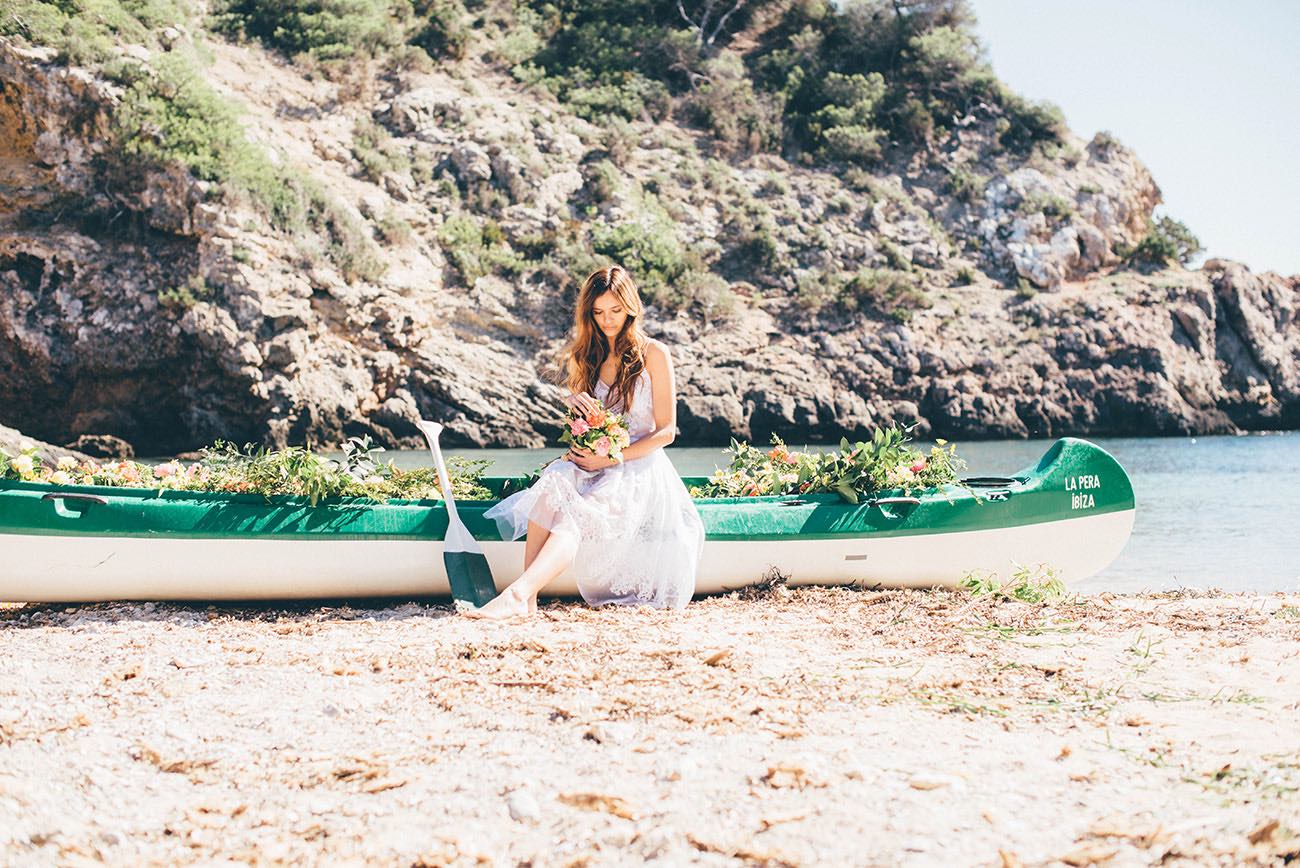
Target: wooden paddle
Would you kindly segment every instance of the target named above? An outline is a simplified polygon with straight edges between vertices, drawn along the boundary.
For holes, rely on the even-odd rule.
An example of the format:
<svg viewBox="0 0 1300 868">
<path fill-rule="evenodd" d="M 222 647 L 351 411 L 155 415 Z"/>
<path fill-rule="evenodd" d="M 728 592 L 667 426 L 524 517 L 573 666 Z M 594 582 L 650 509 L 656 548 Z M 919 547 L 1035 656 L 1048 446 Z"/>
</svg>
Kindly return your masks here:
<svg viewBox="0 0 1300 868">
<path fill-rule="evenodd" d="M 488 562 L 479 544 L 470 533 L 458 515 L 450 483 L 438 442 L 443 426 L 439 423 L 421 420 L 419 427 L 428 442 L 435 464 L 448 514 L 448 525 L 444 540 L 444 559 L 453 598 L 480 608 L 498 595 Z"/>
</svg>

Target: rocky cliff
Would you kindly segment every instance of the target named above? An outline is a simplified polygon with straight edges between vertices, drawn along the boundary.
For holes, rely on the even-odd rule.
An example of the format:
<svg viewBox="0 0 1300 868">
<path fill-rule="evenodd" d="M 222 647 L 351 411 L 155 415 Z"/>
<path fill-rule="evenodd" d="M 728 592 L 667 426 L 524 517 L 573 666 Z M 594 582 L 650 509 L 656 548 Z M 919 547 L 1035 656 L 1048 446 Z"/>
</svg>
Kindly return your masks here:
<svg viewBox="0 0 1300 868">
<path fill-rule="evenodd" d="M 1300 421 L 1300 281 L 1216 260 L 1199 269 L 1135 267 L 1129 253 L 1148 236 L 1160 189 L 1134 154 L 1105 134 L 1086 142 L 1063 130 L 1051 150 L 1009 152 L 986 105 L 954 118 L 941 140 L 889 148 L 863 165 L 808 159 L 790 147 L 734 153 L 677 114 L 603 124 L 481 54 L 437 65 L 366 62 L 340 78 L 252 43 L 220 39 L 193 23 L 114 50 L 144 66 L 202 43 L 206 87 L 239 110 L 242 134 L 266 163 L 305 189 L 307 218 L 296 224 L 195 170 L 124 145 L 122 113 L 138 87 L 14 34 L 0 41 L 0 421 L 55 443 L 94 433 L 120 436 L 145 455 L 185 450 L 216 440 L 329 443 L 366 433 L 388 444 L 417 445 L 417 418 L 443 420 L 456 444 L 535 446 L 554 440 L 561 392 L 540 376 L 565 337 L 575 277 L 614 255 L 647 274 L 650 332 L 672 345 L 677 361 L 683 441 L 706 444 L 778 434 L 802 443 L 858 434 L 882 423 L 920 421 L 922 434 L 969 437 L 1202 433 L 1295 427 Z"/>
</svg>

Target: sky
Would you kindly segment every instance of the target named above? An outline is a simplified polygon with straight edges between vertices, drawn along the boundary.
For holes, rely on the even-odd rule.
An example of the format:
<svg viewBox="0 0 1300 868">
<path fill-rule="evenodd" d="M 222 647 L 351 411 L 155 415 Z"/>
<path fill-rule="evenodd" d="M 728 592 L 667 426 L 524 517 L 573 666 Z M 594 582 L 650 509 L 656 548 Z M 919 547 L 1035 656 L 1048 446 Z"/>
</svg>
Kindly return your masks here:
<svg viewBox="0 0 1300 868">
<path fill-rule="evenodd" d="M 1185 222 L 1209 254 L 1241 261 L 1253 270 L 1300 274 L 1300 1 L 1282 0 L 971 0 L 981 37 L 996 74 L 1016 91 L 1029 98 L 1050 100 L 1061 107 L 1071 128 L 1085 139 L 1105 129 L 1136 152 L 1155 178 L 1165 201 L 1158 211 Z"/>
</svg>

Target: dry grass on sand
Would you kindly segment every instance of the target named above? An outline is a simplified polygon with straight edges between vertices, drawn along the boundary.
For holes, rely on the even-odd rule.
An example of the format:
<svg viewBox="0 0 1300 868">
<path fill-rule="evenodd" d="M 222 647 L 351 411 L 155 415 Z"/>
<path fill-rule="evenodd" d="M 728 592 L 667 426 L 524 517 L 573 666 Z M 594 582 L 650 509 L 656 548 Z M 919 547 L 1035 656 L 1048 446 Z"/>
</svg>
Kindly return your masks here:
<svg viewBox="0 0 1300 868">
<path fill-rule="evenodd" d="M 0 864 L 249 862 L 596 865 L 659 859 L 663 864 L 1108 865 L 1155 864 L 1273 864 L 1300 856 L 1300 600 L 1293 596 L 1166 595 L 1083 598 L 1042 606 L 943 592 L 870 592 L 774 588 L 763 594 L 705 599 L 683 613 L 593 610 L 554 603 L 527 625 L 473 622 L 421 603 L 261 608 L 128 604 L 0 609 Z"/>
</svg>

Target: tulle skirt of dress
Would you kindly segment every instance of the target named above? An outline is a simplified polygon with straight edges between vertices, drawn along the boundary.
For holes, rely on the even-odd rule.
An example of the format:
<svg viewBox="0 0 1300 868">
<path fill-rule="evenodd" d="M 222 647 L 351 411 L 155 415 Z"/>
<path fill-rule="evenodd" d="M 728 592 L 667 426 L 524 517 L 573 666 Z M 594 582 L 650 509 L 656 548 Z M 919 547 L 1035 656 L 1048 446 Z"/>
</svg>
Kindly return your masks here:
<svg viewBox="0 0 1300 868">
<path fill-rule="evenodd" d="M 577 555 L 570 571 L 577 576 L 579 590 L 588 605 L 616 604 L 647 605 L 659 608 L 684 608 L 693 595 L 698 562 L 703 549 L 704 533 L 698 513 L 676 470 L 662 450 L 596 473 L 584 471 L 565 459 L 549 464 L 535 485 L 504 500 L 484 514 L 496 521 L 504 540 L 524 537 L 531 520 L 558 534 L 572 534 L 578 541 Z"/>
</svg>

